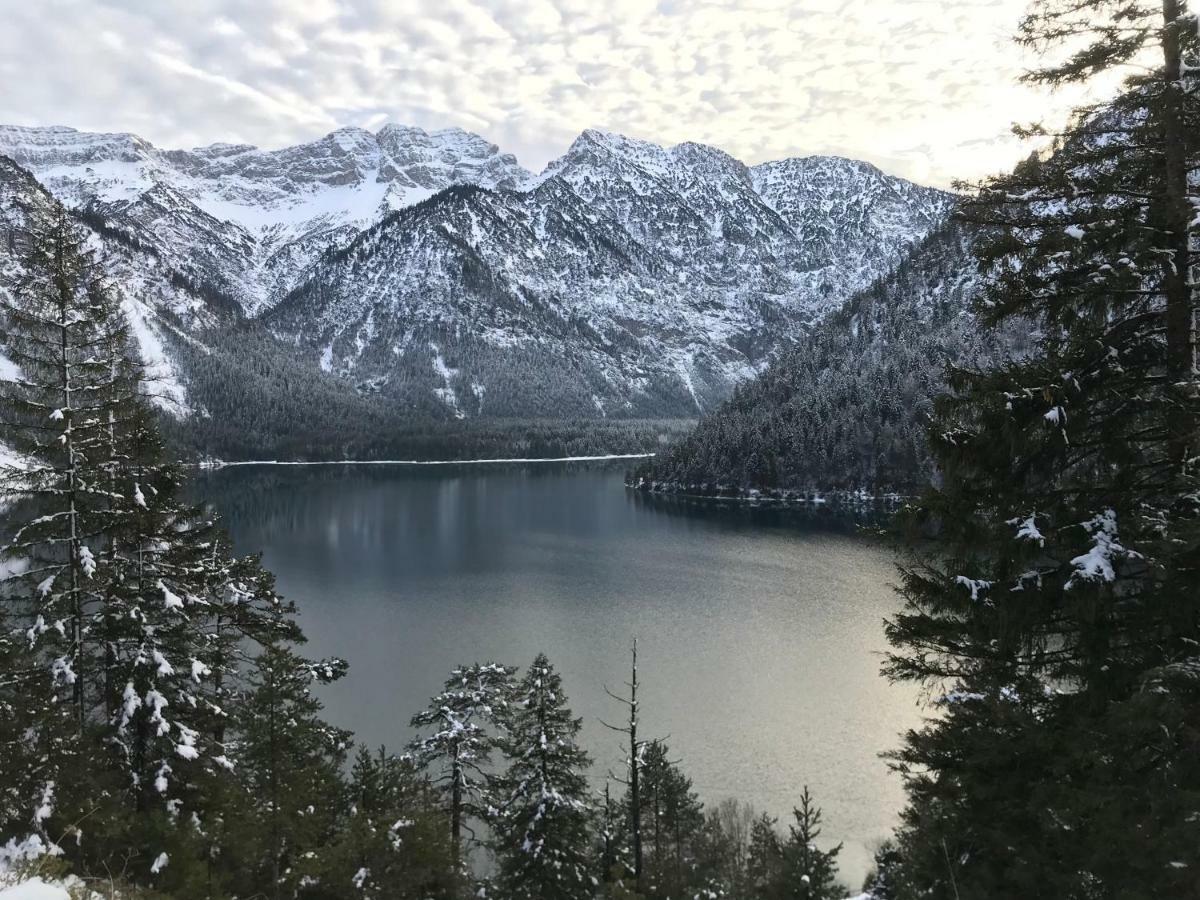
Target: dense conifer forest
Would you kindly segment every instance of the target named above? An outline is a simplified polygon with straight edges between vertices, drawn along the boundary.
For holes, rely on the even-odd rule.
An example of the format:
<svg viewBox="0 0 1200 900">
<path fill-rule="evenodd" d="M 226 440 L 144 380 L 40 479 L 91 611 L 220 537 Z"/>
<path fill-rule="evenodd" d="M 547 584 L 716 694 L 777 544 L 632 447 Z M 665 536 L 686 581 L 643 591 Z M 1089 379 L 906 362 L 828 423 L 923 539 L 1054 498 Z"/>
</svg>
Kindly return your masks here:
<svg viewBox="0 0 1200 900">
<path fill-rule="evenodd" d="M 163 427 L 170 441 L 190 458 L 233 460 L 313 460 L 548 458 L 618 454 L 653 453 L 691 428 L 691 420 L 607 419 L 533 416 L 539 378 L 553 378 L 553 373 L 513 370 L 513 396 L 523 398 L 518 414 L 463 418 L 448 417 L 444 406 L 432 400 L 426 407 L 416 408 L 393 397 L 381 396 L 375 387 L 330 377 L 294 357 L 294 353 L 257 324 L 242 322 L 206 336 L 209 346 L 201 350 L 179 338 L 175 350 L 189 372 L 188 398 L 199 412 L 184 419 L 164 416 Z"/>
</svg>

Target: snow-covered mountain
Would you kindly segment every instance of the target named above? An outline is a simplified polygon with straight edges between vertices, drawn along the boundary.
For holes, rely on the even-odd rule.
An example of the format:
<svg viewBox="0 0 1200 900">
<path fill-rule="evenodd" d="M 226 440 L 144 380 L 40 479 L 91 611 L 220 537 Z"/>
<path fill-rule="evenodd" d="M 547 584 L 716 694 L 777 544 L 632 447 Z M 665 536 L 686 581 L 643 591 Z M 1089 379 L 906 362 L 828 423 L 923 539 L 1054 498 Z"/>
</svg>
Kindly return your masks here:
<svg viewBox="0 0 1200 900">
<path fill-rule="evenodd" d="M 906 264 L 852 298 L 776 359 L 758 378 L 705 417 L 693 432 L 643 468 L 636 480 L 642 489 L 665 493 L 732 494 L 754 491 L 824 492 L 829 490 L 910 493 L 922 489 L 933 472 L 924 436 L 934 396 L 945 390 L 945 365 L 976 366 L 1022 349 L 1027 333 L 1020 327 L 982 329 L 972 307 L 983 283 L 973 254 L 974 236 L 955 223 L 940 226 L 916 248 Z"/>
<path fill-rule="evenodd" d="M 192 150 L 160 150 L 134 134 L 91 134 L 64 127 L 32 128 L 0 126 L 0 152 L 32 172 L 62 203 L 100 215 L 160 251 L 175 270 L 232 296 L 247 315 L 253 315 L 287 291 L 321 252 L 342 244 L 391 211 L 414 203 L 458 182 L 495 187 L 519 187 L 529 176 L 514 159 L 479 137 L 456 128 L 434 132 L 388 124 L 377 133 L 344 127 L 313 143 L 267 152 L 247 145 L 218 144 Z"/>
<path fill-rule="evenodd" d="M 948 216 L 953 197 L 888 176 L 864 163 L 818 156 L 749 167 L 715 148 L 689 142 L 668 148 L 600 131 L 587 130 L 537 177 L 483 139 L 456 129 L 432 132 L 390 125 L 375 133 L 345 128 L 312 143 L 276 151 L 221 144 L 190 151 L 162 150 L 131 134 L 86 134 L 69 129 L 0 127 L 0 152 L 31 171 L 54 196 L 79 213 L 105 243 L 117 245 L 118 277 L 195 342 L 217 323 L 254 318 L 311 369 L 413 416 L 682 416 L 709 409 L 847 298 L 891 271 Z M 153 278 L 138 271 L 146 254 L 156 260 Z"/>
<path fill-rule="evenodd" d="M 164 270 L 152 250 L 119 239 L 119 232 L 89 232 L 89 249 L 97 255 L 120 298 L 153 385 L 152 393 L 161 407 L 176 417 L 192 413 L 180 370 L 167 346 L 174 341 L 193 341 L 188 332 L 216 321 L 201 297 L 173 283 L 170 270 Z M 32 233 L 47 226 L 64 208 L 27 170 L 0 155 L 0 293 L 14 290 L 23 272 L 23 261 Z M 3 340 L 0 333 L 0 380 L 20 377 L 19 367 L 5 355 Z"/>
<path fill-rule="evenodd" d="M 455 189 L 395 214 L 313 268 L 311 278 L 265 317 L 273 329 L 320 360 L 323 367 L 388 390 L 419 383 L 456 415 L 630 415 L 681 415 L 709 409 L 810 324 L 897 264 L 950 211 L 950 196 L 890 178 L 865 165 L 825 159 L 786 189 L 781 173 L 750 168 L 714 148 L 686 143 L 669 149 L 589 130 L 521 192 Z M 815 238 L 807 233 L 813 221 L 824 226 Z M 760 176 L 771 192 L 757 189 Z"/>
</svg>

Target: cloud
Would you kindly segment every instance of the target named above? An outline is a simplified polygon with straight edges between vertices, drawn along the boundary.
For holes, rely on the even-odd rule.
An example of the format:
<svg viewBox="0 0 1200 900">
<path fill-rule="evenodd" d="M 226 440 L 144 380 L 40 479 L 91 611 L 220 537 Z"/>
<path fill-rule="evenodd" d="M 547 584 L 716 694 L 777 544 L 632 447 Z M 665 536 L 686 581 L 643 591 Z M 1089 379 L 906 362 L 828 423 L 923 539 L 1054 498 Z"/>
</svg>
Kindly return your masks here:
<svg viewBox="0 0 1200 900">
<path fill-rule="evenodd" d="M 899 174 L 940 185 L 1004 168 L 1028 152 L 1008 134 L 1011 122 L 1041 116 L 1060 117 L 1073 99 L 1015 85 L 1017 75 L 1029 62 L 1008 39 L 1026 0 L 880 0 L 871 4 L 834 0 L 317 0 L 205 0 L 90 0 L 0 0 L 0 72 L 7 86 L 0 99 L 0 121 L 17 124 L 67 124 L 83 129 L 133 131 L 164 147 L 231 141 L 274 147 L 312 139 L 342 124 L 376 128 L 385 120 L 436 128 L 455 125 L 479 132 L 538 170 L 586 127 L 598 127 L 668 144 L 689 139 L 716 145 L 748 162 L 821 152 L 866 159 Z"/>
</svg>

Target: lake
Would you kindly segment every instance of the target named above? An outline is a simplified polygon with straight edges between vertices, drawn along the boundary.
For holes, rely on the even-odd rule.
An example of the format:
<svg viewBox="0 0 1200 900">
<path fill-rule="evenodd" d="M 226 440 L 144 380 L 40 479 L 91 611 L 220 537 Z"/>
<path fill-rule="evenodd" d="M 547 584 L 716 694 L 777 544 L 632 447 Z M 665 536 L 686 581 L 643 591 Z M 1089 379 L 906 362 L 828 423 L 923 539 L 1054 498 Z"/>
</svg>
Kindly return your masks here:
<svg viewBox="0 0 1200 900">
<path fill-rule="evenodd" d="M 707 804 L 735 796 L 784 819 L 806 783 L 825 811 L 827 842 L 843 841 L 842 877 L 857 888 L 875 845 L 891 831 L 902 802 L 901 785 L 877 754 L 897 745 L 899 733 L 920 721 L 915 690 L 889 685 L 879 674 L 883 619 L 896 610 L 894 556 L 886 545 L 843 528 L 829 515 L 817 518 L 782 510 L 649 500 L 624 488 L 622 463 L 547 463 L 527 465 L 240 467 L 203 473 L 195 489 L 223 515 L 239 552 L 261 551 L 284 593 L 299 605 L 311 655 L 338 655 L 350 660 L 349 677 L 321 691 L 329 721 L 353 730 L 361 742 L 399 749 L 412 736 L 407 724 L 459 662 L 493 660 L 526 667 L 540 650 L 560 669 L 573 710 L 584 719 L 583 741 L 596 759 L 591 776 L 598 791 L 623 759 L 620 738 L 598 722 L 620 722 L 623 709 L 605 695 L 604 684 L 620 694 L 628 677 L 630 642 L 638 638 L 642 696 L 641 734 L 664 738 Z"/>
</svg>

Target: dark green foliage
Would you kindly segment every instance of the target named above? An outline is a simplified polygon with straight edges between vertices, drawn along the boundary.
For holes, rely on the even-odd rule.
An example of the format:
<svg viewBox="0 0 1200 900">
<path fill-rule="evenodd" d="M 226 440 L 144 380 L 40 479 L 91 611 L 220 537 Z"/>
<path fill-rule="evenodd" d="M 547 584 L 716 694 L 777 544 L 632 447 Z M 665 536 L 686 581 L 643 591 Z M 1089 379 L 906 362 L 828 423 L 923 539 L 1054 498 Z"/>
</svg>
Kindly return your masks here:
<svg viewBox="0 0 1200 900">
<path fill-rule="evenodd" d="M 912 889 L 907 882 L 905 871 L 904 856 L 894 840 L 888 840 L 882 844 L 874 854 L 874 864 L 863 885 L 863 891 L 873 900 L 896 900 L 901 897 L 911 895 Z"/>
<path fill-rule="evenodd" d="M 567 705 L 561 679 L 545 655 L 540 653 L 515 689 L 505 725 L 504 750 L 511 762 L 497 784 L 496 813 L 492 818 L 493 844 L 498 863 L 497 896 L 530 900 L 580 900 L 593 896 L 592 813 L 586 776 L 591 759 L 576 743 L 582 720 L 574 717 Z"/>
<path fill-rule="evenodd" d="M 891 676 L 926 683 L 943 697 L 944 713 L 908 735 L 894 762 L 906 779 L 910 800 L 898 838 L 890 888 L 900 897 L 1163 897 L 1196 895 L 1194 810 L 1198 808 L 1200 693 L 1200 511 L 1195 452 L 1200 396 L 1194 368 L 1196 291 L 1194 175 L 1200 165 L 1200 107 L 1194 67 L 1197 52 L 1195 18 L 1174 2 L 1036 2 L 1021 31 L 1024 42 L 1065 51 L 1032 77 L 1052 83 L 1082 79 L 1145 51 L 1164 64 L 1135 75 L 1122 95 L 1104 108 L 1082 110 L 1049 154 L 1031 157 L 1011 174 L 982 183 L 964 214 L 985 228 L 977 250 L 988 281 L 979 314 L 997 328 L 1019 317 L 1035 322 L 1037 342 L 1027 356 L 981 370 L 957 371 L 937 408 L 930 439 L 942 479 L 914 513 L 913 526 L 939 528 L 943 541 L 936 555 L 918 559 L 903 572 L 904 612 L 888 625 Z"/>
<path fill-rule="evenodd" d="M 323 372 L 254 322 L 244 322 L 201 334 L 208 351 L 180 338 L 172 347 L 188 377 L 189 400 L 203 414 L 182 420 L 166 419 L 162 425 L 173 442 L 191 454 L 220 459 L 286 459 L 293 460 L 538 458 L 652 452 L 693 425 L 690 420 L 608 419 L 587 418 L 583 413 L 553 419 L 553 409 L 535 404 L 507 413 L 492 409 L 486 418 L 454 419 L 432 393 L 435 383 L 422 384 L 416 400 L 397 395 L 396 383 L 386 388 Z M 511 396 L 530 398 L 531 386 L 515 374 Z M 432 371 L 427 356 L 414 363 L 414 378 L 430 378 Z M 533 372 L 536 360 L 528 360 L 527 368 Z"/>
<path fill-rule="evenodd" d="M 387 754 L 383 749 L 374 755 L 361 747 L 353 764 L 347 788 L 348 806 L 331 847 L 322 854 L 326 862 L 324 880 L 333 893 L 340 896 L 360 896 L 374 900 L 439 900 L 458 896 L 463 887 L 454 867 L 437 794 L 427 780 L 416 771 L 410 761 Z"/>
<path fill-rule="evenodd" d="M 669 750 L 663 741 L 655 741 L 644 745 L 641 764 L 641 778 L 638 816 L 640 820 L 645 858 L 643 878 L 643 892 L 649 897 L 671 897 L 691 895 L 693 888 L 701 888 L 703 879 L 699 871 L 699 862 L 693 842 L 704 822 L 702 805 L 692 789 L 691 781 L 676 763 L 669 759 Z"/>
<path fill-rule="evenodd" d="M 248 691 L 237 714 L 238 741 L 232 761 L 249 799 L 253 797 L 254 814 L 241 817 L 241 828 L 230 833 L 230 851 L 242 855 L 247 871 L 242 889 L 258 891 L 269 897 L 290 896 L 302 887 L 310 887 L 307 895 L 343 897 L 344 886 L 322 884 L 325 863 L 321 856 L 336 833 L 345 788 L 339 773 L 349 747 L 350 733 L 328 726 L 319 717 L 321 705 L 311 692 L 315 682 L 339 675 L 339 664 L 304 660 L 286 647 L 268 645 L 256 659 L 248 678 Z"/>
<path fill-rule="evenodd" d="M 774 900 L 781 895 L 780 891 L 784 873 L 784 860 L 783 847 L 776 827 L 777 821 L 764 813 L 751 826 L 747 859 L 747 872 L 749 884 L 755 895 L 766 900 Z"/>
</svg>

